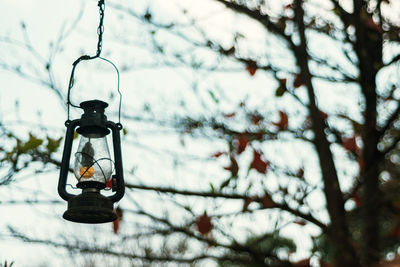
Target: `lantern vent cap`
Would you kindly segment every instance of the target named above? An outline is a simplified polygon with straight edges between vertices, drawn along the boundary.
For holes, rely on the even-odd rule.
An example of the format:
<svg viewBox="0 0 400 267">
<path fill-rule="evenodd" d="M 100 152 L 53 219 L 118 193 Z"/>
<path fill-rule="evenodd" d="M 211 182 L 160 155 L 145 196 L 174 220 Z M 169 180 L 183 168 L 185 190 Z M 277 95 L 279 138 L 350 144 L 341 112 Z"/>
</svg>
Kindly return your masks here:
<svg viewBox="0 0 400 267">
<path fill-rule="evenodd" d="M 80 103 L 80 107 L 85 110 L 93 110 L 91 109 L 98 110 L 103 110 L 109 106 L 108 103 L 105 102 L 100 100 L 89 100 Z"/>
</svg>

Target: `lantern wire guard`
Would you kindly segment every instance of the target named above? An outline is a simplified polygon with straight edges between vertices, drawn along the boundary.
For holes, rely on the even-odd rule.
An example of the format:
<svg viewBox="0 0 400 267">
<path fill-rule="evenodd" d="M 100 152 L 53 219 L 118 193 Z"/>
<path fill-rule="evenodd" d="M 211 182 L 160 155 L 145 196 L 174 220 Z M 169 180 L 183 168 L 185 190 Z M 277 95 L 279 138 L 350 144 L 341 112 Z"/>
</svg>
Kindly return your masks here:
<svg viewBox="0 0 400 267">
<path fill-rule="evenodd" d="M 58 187 L 58 191 L 61 197 L 68 202 L 68 208 L 63 217 L 70 221 L 84 223 L 99 223 L 110 222 L 118 218 L 113 210 L 113 203 L 120 200 L 123 197 L 125 188 L 124 184 L 120 142 L 120 130 L 123 128 L 120 122 L 121 112 L 122 95 L 120 89 L 120 77 L 119 70 L 113 62 L 105 58 L 101 57 L 104 27 L 103 25 L 105 5 L 104 0 L 98 0 L 100 19 L 99 25 L 97 30 L 98 36 L 97 51 L 95 56 L 83 55 L 74 61 L 68 86 L 67 99 L 67 113 L 68 118 L 65 124 L 67 128 L 59 181 Z M 93 100 L 82 102 L 79 106 L 71 103 L 71 90 L 74 84 L 74 75 L 77 65 L 81 62 L 95 59 L 98 58 L 112 65 L 117 73 L 117 89 L 119 96 L 118 119 L 118 124 L 107 120 L 103 110 L 109 105 L 101 100 Z M 110 158 L 106 157 L 94 158 L 93 148 L 87 148 L 75 153 L 75 157 L 78 162 L 82 164 L 82 161 L 89 162 L 88 166 L 84 166 L 79 175 L 77 187 L 82 189 L 82 193 L 78 195 L 69 194 L 65 189 L 69 168 L 73 138 L 76 127 L 79 127 L 76 131 L 87 139 L 90 145 L 91 135 L 95 134 L 99 138 L 106 138 L 106 135 L 112 130 L 114 161 Z M 87 181 L 81 181 L 81 179 L 90 177 L 88 172 L 94 172 L 93 168 L 97 168 L 105 180 L 108 178 L 105 171 L 99 162 L 107 160 L 111 162 L 111 167 L 110 176 L 115 170 L 116 174 L 111 176 L 112 191 L 117 193 L 107 197 L 100 194 L 100 190 L 105 189 L 105 183 L 93 180 Z M 70 120 L 70 107 L 79 108 L 83 109 L 84 113 L 80 119 Z"/>
</svg>

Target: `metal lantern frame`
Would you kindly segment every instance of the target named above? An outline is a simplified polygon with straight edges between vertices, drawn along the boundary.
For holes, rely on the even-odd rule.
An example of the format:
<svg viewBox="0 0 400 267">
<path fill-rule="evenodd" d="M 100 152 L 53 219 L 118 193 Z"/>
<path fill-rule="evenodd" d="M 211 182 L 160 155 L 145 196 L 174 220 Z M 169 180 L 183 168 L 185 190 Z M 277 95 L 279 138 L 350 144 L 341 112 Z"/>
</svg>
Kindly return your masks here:
<svg viewBox="0 0 400 267">
<path fill-rule="evenodd" d="M 118 201 L 123 197 L 125 190 L 123 171 L 120 132 L 123 126 L 119 123 L 115 123 L 107 120 L 99 105 L 108 106 L 107 103 L 98 100 L 84 101 L 80 105 L 84 107 L 85 112 L 80 119 L 66 121 L 65 125 L 67 129 L 66 133 L 58 186 L 58 192 L 62 199 L 68 201 L 68 210 L 64 213 L 63 218 L 74 222 L 87 223 L 100 223 L 109 222 L 118 218 L 113 211 L 113 204 Z M 68 193 L 66 189 L 68 175 L 70 168 L 70 161 L 74 136 L 76 130 L 82 132 L 89 131 L 107 136 L 110 128 L 112 134 L 115 174 L 111 177 L 112 185 L 112 189 L 116 193 L 110 196 L 102 196 L 99 191 L 105 188 L 105 184 L 93 181 L 79 182 L 77 186 L 83 190 L 82 194 L 76 195 Z"/>
<path fill-rule="evenodd" d="M 67 111 L 68 117 L 65 123 L 66 131 L 64 147 L 60 171 L 58 186 L 58 192 L 62 199 L 68 202 L 68 208 L 63 215 L 63 218 L 70 221 L 82 223 L 102 223 L 114 221 L 118 217 L 113 209 L 113 205 L 123 197 L 125 192 L 125 186 L 123 172 L 120 132 L 123 128 L 120 122 L 122 95 L 119 88 L 119 71 L 115 64 L 109 60 L 101 57 L 102 43 L 104 12 L 105 7 L 104 0 L 99 0 L 98 2 L 100 17 L 100 22 L 97 30 L 98 36 L 97 51 L 95 56 L 83 55 L 74 61 L 69 82 L 67 97 Z M 79 181 L 77 187 L 82 189 L 82 194 L 75 195 L 67 192 L 66 188 L 68 175 L 70 171 L 70 161 L 75 132 L 89 138 L 93 135 L 102 138 L 109 134 L 111 129 L 112 134 L 113 148 L 113 159 L 115 174 L 111 176 L 111 187 L 114 194 L 110 196 L 104 196 L 99 192 L 106 187 L 106 183 L 95 181 Z M 108 104 L 99 100 L 91 100 L 82 102 L 79 106 L 73 104 L 70 100 L 71 91 L 74 81 L 74 74 L 76 66 L 82 61 L 92 60 L 95 59 L 100 59 L 109 63 L 113 66 L 117 73 L 118 83 L 117 89 L 119 94 L 119 104 L 118 123 L 108 120 L 104 112 Z M 84 112 L 80 119 L 70 120 L 70 107 L 81 108 Z"/>
</svg>

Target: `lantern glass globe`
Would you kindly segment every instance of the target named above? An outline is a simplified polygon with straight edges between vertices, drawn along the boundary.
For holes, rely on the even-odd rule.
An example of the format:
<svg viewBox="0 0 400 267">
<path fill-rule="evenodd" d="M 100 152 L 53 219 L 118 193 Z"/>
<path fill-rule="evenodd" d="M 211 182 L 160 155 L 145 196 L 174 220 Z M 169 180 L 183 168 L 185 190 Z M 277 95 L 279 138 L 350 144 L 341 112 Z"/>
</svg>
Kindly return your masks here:
<svg viewBox="0 0 400 267">
<path fill-rule="evenodd" d="M 97 137 L 81 136 L 81 137 L 77 151 L 75 154 L 74 173 L 79 182 L 85 182 L 92 181 L 104 183 L 111 178 L 113 170 L 113 163 L 111 159 L 110 153 L 107 142 L 107 138 L 105 136 L 101 137 Z"/>
</svg>

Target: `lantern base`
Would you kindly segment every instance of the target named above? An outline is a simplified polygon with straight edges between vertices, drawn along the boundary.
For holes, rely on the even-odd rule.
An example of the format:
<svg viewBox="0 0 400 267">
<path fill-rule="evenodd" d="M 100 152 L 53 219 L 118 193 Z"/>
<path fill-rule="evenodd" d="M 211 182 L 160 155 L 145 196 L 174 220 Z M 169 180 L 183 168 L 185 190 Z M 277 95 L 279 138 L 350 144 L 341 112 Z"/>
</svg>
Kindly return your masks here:
<svg viewBox="0 0 400 267">
<path fill-rule="evenodd" d="M 113 203 L 111 200 L 97 192 L 83 192 L 83 193 L 72 198 L 68 202 L 68 208 L 63 215 L 64 219 L 74 222 L 91 224 L 112 222 L 117 219 L 117 216 L 113 210 Z"/>
</svg>

